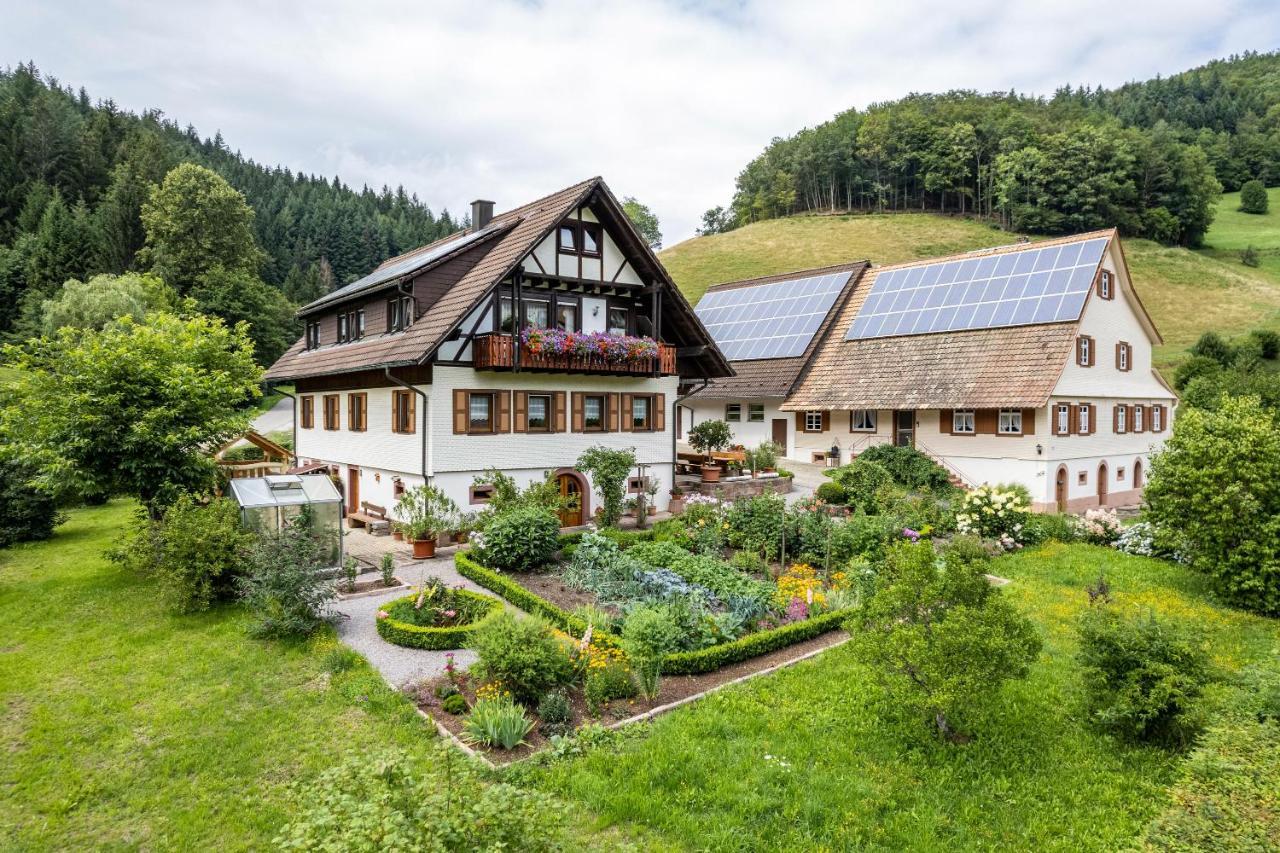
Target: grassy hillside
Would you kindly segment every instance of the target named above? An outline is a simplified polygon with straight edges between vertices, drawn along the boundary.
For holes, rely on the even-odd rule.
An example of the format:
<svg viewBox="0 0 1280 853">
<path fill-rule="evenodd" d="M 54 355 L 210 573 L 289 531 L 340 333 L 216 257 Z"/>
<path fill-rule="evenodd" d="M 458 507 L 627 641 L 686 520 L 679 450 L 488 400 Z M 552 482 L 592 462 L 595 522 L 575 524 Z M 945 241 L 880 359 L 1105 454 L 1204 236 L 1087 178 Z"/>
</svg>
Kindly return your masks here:
<svg viewBox="0 0 1280 853">
<path fill-rule="evenodd" d="M 1262 326 L 1280 329 L 1280 190 L 1272 190 L 1272 212 L 1262 218 L 1237 212 L 1238 194 L 1226 194 L 1219 206 L 1219 219 L 1209 233 L 1209 246 L 1199 251 L 1165 247 L 1147 240 L 1127 239 L 1123 246 L 1137 289 L 1167 342 L 1156 351 L 1156 364 L 1167 369 L 1183 358 L 1187 347 L 1209 328 L 1234 336 Z M 977 221 L 929 214 L 891 214 L 862 216 L 802 216 L 760 222 L 723 234 L 691 239 L 665 250 L 660 256 L 682 290 L 695 303 L 710 284 L 864 258 L 881 265 L 1010 243 L 1018 236 Z M 1249 268 L 1239 262 L 1239 248 L 1252 244 L 1265 254 L 1262 268 Z"/>
</svg>

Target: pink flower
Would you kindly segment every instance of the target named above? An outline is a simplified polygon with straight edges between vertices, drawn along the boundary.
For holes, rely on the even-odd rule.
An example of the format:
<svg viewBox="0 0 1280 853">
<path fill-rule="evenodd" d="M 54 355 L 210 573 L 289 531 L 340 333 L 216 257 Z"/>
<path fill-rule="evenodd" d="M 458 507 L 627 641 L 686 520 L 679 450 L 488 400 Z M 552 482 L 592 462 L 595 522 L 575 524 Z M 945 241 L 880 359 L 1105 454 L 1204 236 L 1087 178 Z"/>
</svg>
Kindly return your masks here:
<svg viewBox="0 0 1280 853">
<path fill-rule="evenodd" d="M 385 619 L 389 617 L 389 613 L 383 610 L 379 610 L 377 613 L 377 619 Z"/>
</svg>

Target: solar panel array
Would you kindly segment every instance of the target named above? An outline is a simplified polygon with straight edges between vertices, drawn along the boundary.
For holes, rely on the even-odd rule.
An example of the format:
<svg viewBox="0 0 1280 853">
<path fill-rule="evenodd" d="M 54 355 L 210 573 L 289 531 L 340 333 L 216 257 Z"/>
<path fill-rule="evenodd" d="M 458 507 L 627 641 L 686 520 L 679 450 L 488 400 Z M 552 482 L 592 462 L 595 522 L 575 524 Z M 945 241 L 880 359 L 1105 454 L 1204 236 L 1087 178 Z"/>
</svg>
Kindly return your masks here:
<svg viewBox="0 0 1280 853">
<path fill-rule="evenodd" d="M 737 361 L 801 356 L 851 275 L 850 270 L 829 274 L 709 292 L 698 303 L 696 313 L 728 360 Z"/>
<path fill-rule="evenodd" d="M 1091 240 L 881 271 L 847 333 L 848 340 L 1071 321 L 1079 318 L 1107 242 L 1106 237 Z"/>
</svg>

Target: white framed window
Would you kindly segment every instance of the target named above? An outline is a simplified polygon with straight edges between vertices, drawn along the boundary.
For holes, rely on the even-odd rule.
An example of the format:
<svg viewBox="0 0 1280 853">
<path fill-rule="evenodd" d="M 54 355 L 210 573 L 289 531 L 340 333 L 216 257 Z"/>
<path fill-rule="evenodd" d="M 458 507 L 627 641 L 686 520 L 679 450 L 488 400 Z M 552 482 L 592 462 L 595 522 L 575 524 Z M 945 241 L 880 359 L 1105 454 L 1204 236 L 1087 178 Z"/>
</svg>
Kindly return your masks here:
<svg viewBox="0 0 1280 853">
<path fill-rule="evenodd" d="M 998 419 L 998 431 L 1002 434 L 1021 435 L 1023 431 L 1023 414 L 1021 409 L 1000 409 Z"/>
<path fill-rule="evenodd" d="M 605 427 L 604 418 L 605 405 L 603 396 L 597 395 L 588 395 L 583 398 L 583 421 L 584 429 L 588 431 L 603 431 Z"/>
<path fill-rule="evenodd" d="M 1092 348 L 1093 338 L 1086 336 L 1080 336 L 1077 341 L 1077 361 L 1080 366 L 1089 366 L 1093 365 Z"/>
<path fill-rule="evenodd" d="M 1152 407 L 1151 414 L 1151 428 L 1153 432 L 1158 432 L 1162 431 L 1162 407 L 1157 405 Z"/>
<path fill-rule="evenodd" d="M 546 432 L 550 430 L 551 397 L 547 395 L 529 395 L 527 399 L 527 429 L 531 432 Z"/>
<path fill-rule="evenodd" d="M 1082 404 L 1078 406 L 1077 416 L 1078 420 L 1078 432 L 1081 434 L 1088 434 L 1091 430 L 1090 414 L 1091 412 L 1090 405 Z"/>
<path fill-rule="evenodd" d="M 1057 419 L 1057 424 L 1056 433 L 1064 435 L 1070 433 L 1070 406 L 1067 404 L 1058 404 L 1056 413 Z"/>
<path fill-rule="evenodd" d="M 1122 371 L 1128 371 L 1130 366 L 1130 357 L 1131 349 L 1129 344 L 1122 342 L 1117 351 L 1117 368 Z"/>
<path fill-rule="evenodd" d="M 469 430 L 472 432 L 494 432 L 494 395 L 486 393 L 475 393 L 468 396 Z"/>
<path fill-rule="evenodd" d="M 728 403 L 725 407 L 725 420 L 728 422 L 741 422 L 741 403 Z"/>
<path fill-rule="evenodd" d="M 1112 273 L 1105 269 L 1100 272 L 1099 287 L 1099 296 L 1104 299 L 1112 299 L 1114 286 Z"/>
<path fill-rule="evenodd" d="M 748 409 L 748 422 L 760 423 L 764 422 L 765 417 L 764 404 L 749 404 Z"/>
<path fill-rule="evenodd" d="M 956 434 L 974 434 L 976 430 L 976 420 L 974 410 L 953 410 L 953 417 L 952 432 Z"/>
<path fill-rule="evenodd" d="M 651 429 L 650 412 L 650 398 L 646 396 L 635 396 L 632 401 L 632 422 L 631 426 L 633 431 L 647 431 Z"/>
<path fill-rule="evenodd" d="M 869 409 L 856 409 L 851 411 L 850 416 L 850 431 L 857 432 L 875 432 L 877 428 L 877 411 Z"/>
<path fill-rule="evenodd" d="M 1134 432 L 1139 432 L 1143 431 L 1144 407 L 1139 405 L 1133 408 L 1133 422 L 1132 427 Z"/>
<path fill-rule="evenodd" d="M 1115 411 L 1116 433 L 1123 433 L 1127 432 L 1128 420 L 1127 413 L 1127 407 L 1123 405 L 1117 405 Z"/>
<path fill-rule="evenodd" d="M 823 411 L 807 411 L 805 414 L 805 432 L 823 432 L 824 415 Z"/>
</svg>

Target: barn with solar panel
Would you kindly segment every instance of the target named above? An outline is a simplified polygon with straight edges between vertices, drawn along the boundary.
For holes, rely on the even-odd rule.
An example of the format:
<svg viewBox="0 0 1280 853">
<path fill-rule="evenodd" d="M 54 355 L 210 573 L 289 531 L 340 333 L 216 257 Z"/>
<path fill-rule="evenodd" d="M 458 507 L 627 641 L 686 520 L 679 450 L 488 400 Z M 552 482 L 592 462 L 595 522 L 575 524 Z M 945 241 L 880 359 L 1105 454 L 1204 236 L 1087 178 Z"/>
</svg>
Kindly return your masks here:
<svg viewBox="0 0 1280 853">
<path fill-rule="evenodd" d="M 910 445 L 939 461 L 961 485 L 1020 483 L 1030 490 L 1037 508 L 1077 511 L 1099 505 L 1138 504 L 1151 455 L 1169 434 L 1177 396 L 1152 367 L 1152 349 L 1162 341 L 1133 284 L 1116 231 L 1108 230 L 1041 242 L 1027 242 L 941 258 L 856 271 L 835 298 L 799 361 L 788 361 L 793 350 L 769 341 L 786 337 L 793 326 L 774 313 L 723 311 L 725 295 L 698 303 L 697 312 L 730 359 L 739 376 L 714 382 L 694 399 L 691 418 L 722 417 L 738 430 L 746 406 L 760 405 L 750 381 L 753 362 L 771 365 L 756 382 L 777 406 L 767 417 L 781 431 L 785 420 L 787 457 L 801 462 L 847 462 L 874 443 Z M 707 296 L 760 288 L 758 280 L 713 288 Z M 771 386 L 765 379 L 780 361 L 787 365 Z M 743 444 L 755 442 L 760 430 L 741 429 Z M 808 273 L 774 278 L 788 282 L 812 277 Z M 751 304 L 752 298 L 730 295 L 730 303 Z"/>
</svg>

